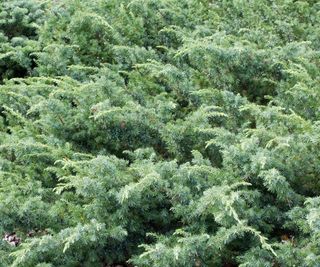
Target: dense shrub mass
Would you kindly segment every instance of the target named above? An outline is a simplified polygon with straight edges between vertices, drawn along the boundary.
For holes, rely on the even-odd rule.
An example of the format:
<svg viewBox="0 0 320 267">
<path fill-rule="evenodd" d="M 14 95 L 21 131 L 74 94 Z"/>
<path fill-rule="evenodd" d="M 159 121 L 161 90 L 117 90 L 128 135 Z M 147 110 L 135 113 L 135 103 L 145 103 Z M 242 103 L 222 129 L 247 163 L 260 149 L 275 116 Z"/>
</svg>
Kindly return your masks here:
<svg viewBox="0 0 320 267">
<path fill-rule="evenodd" d="M 320 1 L 307 0 L 19 0 L 0 0 L 0 234 L 0 267 L 72 267 L 85 266 L 192 267 L 239 266 L 246 267 L 319 266 L 320 258 Z"/>
</svg>

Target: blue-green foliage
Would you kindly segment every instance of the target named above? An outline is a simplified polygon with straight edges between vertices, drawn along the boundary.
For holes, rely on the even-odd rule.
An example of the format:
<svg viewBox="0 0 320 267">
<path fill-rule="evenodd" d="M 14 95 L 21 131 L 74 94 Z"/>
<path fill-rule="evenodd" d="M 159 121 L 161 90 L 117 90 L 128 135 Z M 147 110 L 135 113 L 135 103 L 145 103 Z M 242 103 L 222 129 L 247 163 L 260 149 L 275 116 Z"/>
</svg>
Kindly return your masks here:
<svg viewBox="0 0 320 267">
<path fill-rule="evenodd" d="M 0 241 L 0 267 L 117 266 L 161 267 L 240 266 L 318 266 L 320 261 L 320 114 L 319 109 L 320 93 L 320 5 L 318 1 L 270 0 L 63 0 L 0 0 L 0 234 L 13 233 L 21 238 L 17 247 L 4 240 Z"/>
</svg>

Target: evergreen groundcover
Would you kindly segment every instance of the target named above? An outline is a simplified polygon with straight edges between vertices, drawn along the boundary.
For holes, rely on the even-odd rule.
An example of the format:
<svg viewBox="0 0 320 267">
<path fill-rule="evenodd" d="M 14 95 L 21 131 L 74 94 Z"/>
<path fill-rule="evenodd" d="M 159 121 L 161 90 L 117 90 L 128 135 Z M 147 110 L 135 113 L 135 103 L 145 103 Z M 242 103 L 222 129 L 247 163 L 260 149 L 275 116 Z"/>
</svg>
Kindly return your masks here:
<svg viewBox="0 0 320 267">
<path fill-rule="evenodd" d="M 245 267 L 320 266 L 320 2 L 315 0 L 29 0 L 0 0 L 0 267 L 100 267 L 123 266 L 152 267 Z"/>
</svg>

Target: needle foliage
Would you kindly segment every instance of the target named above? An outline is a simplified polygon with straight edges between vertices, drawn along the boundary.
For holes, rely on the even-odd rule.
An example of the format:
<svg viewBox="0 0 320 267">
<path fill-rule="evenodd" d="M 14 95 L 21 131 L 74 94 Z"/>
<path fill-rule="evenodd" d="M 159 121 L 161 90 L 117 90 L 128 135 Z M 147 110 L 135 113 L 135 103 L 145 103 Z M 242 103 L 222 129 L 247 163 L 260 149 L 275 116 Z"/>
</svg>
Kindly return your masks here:
<svg viewBox="0 0 320 267">
<path fill-rule="evenodd" d="M 0 241 L 0 267 L 108 267 L 112 266 L 163 267 L 210 267 L 237 266 L 246 267 L 319 266 L 320 256 L 320 1 L 269 0 L 0 0 L 0 234 L 13 233 L 20 238 L 15 247 L 4 239 Z"/>
</svg>

